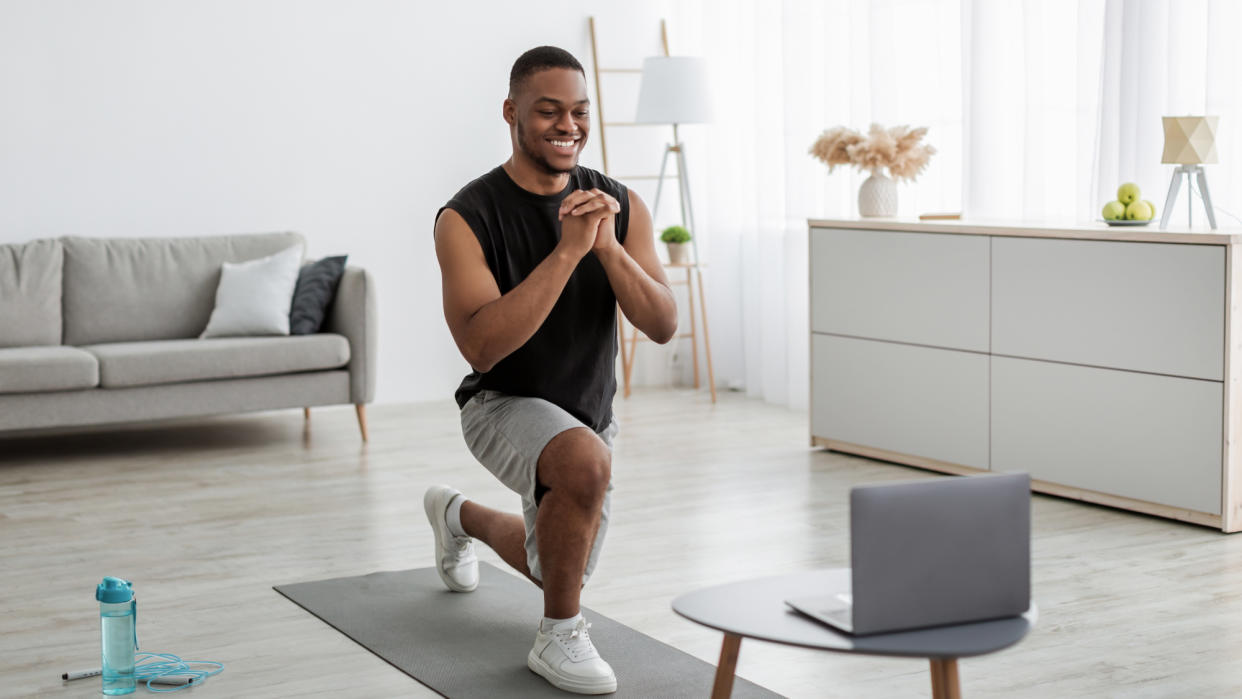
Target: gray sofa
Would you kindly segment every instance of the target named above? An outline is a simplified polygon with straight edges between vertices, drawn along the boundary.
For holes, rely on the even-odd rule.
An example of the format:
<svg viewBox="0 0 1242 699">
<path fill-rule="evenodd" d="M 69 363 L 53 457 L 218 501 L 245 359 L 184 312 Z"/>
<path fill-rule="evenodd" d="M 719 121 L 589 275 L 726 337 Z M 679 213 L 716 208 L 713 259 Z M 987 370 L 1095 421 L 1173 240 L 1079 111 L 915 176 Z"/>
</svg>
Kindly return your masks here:
<svg viewBox="0 0 1242 699">
<path fill-rule="evenodd" d="M 296 232 L 184 238 L 106 239 L 71 237 L 0 246 L 0 431 L 92 425 L 237 412 L 354 403 L 363 439 L 367 439 L 365 405 L 374 398 L 376 358 L 376 312 L 373 280 L 363 268 L 347 267 L 320 334 L 198 339 L 212 313 L 222 263 L 261 258 L 303 241 Z"/>
</svg>

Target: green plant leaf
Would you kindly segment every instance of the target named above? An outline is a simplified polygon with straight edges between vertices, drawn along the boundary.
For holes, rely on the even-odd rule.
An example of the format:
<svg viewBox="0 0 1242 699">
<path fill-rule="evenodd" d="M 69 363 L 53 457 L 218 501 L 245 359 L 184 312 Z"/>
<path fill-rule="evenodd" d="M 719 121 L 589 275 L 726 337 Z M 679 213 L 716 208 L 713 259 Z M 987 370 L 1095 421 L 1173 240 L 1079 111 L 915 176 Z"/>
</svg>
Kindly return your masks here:
<svg viewBox="0 0 1242 699">
<path fill-rule="evenodd" d="M 660 236 L 661 241 L 667 243 L 684 243 L 690 241 L 691 235 L 689 231 L 682 226 L 676 225 L 667 227 L 663 230 Z"/>
</svg>

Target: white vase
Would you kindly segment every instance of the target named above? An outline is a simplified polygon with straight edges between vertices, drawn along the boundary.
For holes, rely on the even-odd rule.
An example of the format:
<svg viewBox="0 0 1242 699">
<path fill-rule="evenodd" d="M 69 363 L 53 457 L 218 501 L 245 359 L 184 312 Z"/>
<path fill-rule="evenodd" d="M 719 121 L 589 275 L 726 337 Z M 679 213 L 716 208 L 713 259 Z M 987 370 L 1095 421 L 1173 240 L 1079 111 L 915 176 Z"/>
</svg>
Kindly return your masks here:
<svg viewBox="0 0 1242 699">
<path fill-rule="evenodd" d="M 895 182 L 887 176 L 874 171 L 873 174 L 864 181 L 860 187 L 858 198 L 859 214 L 863 217 L 892 217 L 897 215 L 897 192 Z"/>
</svg>

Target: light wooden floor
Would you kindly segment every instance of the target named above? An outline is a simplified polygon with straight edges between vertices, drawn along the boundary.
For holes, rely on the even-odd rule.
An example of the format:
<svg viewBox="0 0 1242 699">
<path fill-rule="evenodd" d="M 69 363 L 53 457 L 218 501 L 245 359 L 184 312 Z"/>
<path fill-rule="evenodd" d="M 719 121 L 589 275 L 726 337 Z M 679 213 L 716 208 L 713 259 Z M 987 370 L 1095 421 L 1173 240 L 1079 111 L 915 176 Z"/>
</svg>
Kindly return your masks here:
<svg viewBox="0 0 1242 699">
<path fill-rule="evenodd" d="M 370 445 L 361 446 L 351 408 L 318 409 L 305 431 L 300 410 L 221 418 L 75 436 L 0 439 L 0 696 L 96 697 L 97 680 L 61 684 L 58 673 L 98 664 L 99 629 L 93 587 L 104 574 L 130 578 L 140 598 L 139 638 L 145 649 L 223 661 L 227 670 L 193 693 L 216 697 L 351 696 L 433 696 L 429 691 L 269 589 L 276 584 L 431 565 L 432 538 L 421 511 L 421 493 L 430 484 L 448 481 L 486 504 L 515 510 L 517 500 L 474 462 L 462 444 L 454 405 L 372 406 Z M 934 476 L 925 472 L 808 448 L 806 416 L 725 393 L 714 407 L 704 392 L 648 390 L 616 405 L 623 428 L 614 461 L 614 520 L 601 563 L 583 601 L 590 607 L 712 663 L 719 652 L 720 635 L 679 618 L 669 610 L 672 597 L 698 587 L 762 575 L 848 565 L 846 493 L 856 483 Z M 1037 630 L 1015 649 L 960 663 L 965 696 L 1067 697 L 1072 696 L 1198 697 L 1242 695 L 1242 536 L 1037 495 L 1034 500 L 1034 592 L 1042 613 Z M 793 697 L 906 697 L 930 695 L 926 661 L 840 656 L 745 640 L 738 674 Z M 596 639 L 606 658 L 608 639 Z M 482 558 L 503 565 L 486 549 Z"/>
</svg>

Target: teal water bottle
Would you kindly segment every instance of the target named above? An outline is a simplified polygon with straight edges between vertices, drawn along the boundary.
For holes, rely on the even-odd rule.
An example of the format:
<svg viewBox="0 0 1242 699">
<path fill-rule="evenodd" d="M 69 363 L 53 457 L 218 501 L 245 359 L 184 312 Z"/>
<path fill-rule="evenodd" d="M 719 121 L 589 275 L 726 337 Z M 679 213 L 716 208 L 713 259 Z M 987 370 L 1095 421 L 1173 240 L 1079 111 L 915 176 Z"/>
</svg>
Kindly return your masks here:
<svg viewBox="0 0 1242 699">
<path fill-rule="evenodd" d="M 136 630 L 136 603 L 130 582 L 119 578 L 105 577 L 96 589 L 96 598 L 100 605 L 102 636 L 102 690 L 104 695 L 118 695 L 134 693 L 136 687 L 135 674 L 135 651 L 137 647 Z"/>
</svg>

